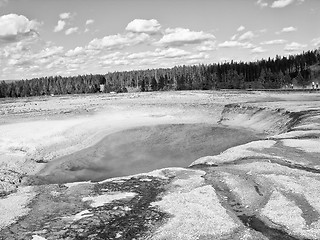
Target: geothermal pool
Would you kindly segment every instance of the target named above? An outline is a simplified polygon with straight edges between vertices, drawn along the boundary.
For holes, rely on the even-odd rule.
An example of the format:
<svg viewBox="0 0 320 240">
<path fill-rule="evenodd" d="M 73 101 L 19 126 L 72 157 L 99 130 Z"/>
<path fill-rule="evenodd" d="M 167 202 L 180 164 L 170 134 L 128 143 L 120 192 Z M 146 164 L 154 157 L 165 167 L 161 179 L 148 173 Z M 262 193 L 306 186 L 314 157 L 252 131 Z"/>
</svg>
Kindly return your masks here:
<svg viewBox="0 0 320 240">
<path fill-rule="evenodd" d="M 186 167 L 195 160 L 201 157 L 211 155 L 215 155 L 231 147 L 259 139 L 254 133 L 246 130 L 225 127 L 217 125 L 200 123 L 202 124 L 171 124 L 139 127 L 125 130 L 108 135 L 95 145 L 66 156 L 60 158 L 48 163 L 44 169 L 37 176 L 49 183 L 61 183 L 79 181 L 98 181 L 113 177 L 117 177 L 152 171 L 153 170 L 168 167 Z"/>
</svg>

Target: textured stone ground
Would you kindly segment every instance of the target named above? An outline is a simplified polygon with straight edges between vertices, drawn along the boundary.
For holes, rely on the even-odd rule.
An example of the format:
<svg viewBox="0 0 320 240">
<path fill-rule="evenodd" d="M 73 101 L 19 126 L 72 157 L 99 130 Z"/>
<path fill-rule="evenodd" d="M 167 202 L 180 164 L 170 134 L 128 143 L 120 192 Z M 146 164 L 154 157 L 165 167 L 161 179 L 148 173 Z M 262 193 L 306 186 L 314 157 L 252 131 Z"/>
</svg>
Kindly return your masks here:
<svg viewBox="0 0 320 240">
<path fill-rule="evenodd" d="M 320 95 L 312 93 L 291 93 L 287 94 L 267 93 L 207 92 L 179 92 L 175 93 L 156 93 L 117 95 L 97 95 L 33 99 L 6 100 L 1 102 L 1 130 L 0 145 L 1 157 L 0 239 L 172 239 L 320 239 L 320 165 L 319 161 L 320 137 Z M 87 182 L 77 183 L 47 184 L 31 177 L 50 161 L 54 161 L 58 157 L 93 145 L 114 130 L 119 131 L 142 125 L 180 122 L 189 123 L 213 123 L 253 130 L 262 137 L 258 140 L 232 147 L 214 156 L 204 156 L 184 168 L 168 168 L 126 177 L 110 179 L 96 183 Z"/>
</svg>

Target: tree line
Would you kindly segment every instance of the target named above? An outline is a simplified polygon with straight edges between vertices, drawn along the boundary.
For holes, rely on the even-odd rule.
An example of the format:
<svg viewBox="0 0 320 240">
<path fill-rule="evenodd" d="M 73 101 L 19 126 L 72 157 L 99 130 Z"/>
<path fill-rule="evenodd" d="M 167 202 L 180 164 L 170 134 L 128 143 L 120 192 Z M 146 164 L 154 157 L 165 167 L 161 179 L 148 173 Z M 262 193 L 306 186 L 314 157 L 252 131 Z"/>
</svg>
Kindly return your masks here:
<svg viewBox="0 0 320 240">
<path fill-rule="evenodd" d="M 94 93 L 101 91 L 101 85 L 104 85 L 103 92 L 126 92 L 131 89 L 142 91 L 185 90 L 233 89 L 245 89 L 249 88 L 260 89 L 272 89 L 281 88 L 293 84 L 304 87 L 320 75 L 320 71 L 313 71 L 312 69 L 316 64 L 320 64 L 320 50 L 306 51 L 301 54 L 284 57 L 277 56 L 274 58 L 264 59 L 254 62 L 228 62 L 216 64 L 185 66 L 177 66 L 172 68 L 168 68 L 115 72 L 105 74 L 87 75 L 81 75 L 69 77 L 55 76 L 35 78 L 28 80 L 20 80 L 7 83 L 3 80 L 0 84 L 0 98 L 9 97 L 22 97 L 48 95 Z"/>
</svg>

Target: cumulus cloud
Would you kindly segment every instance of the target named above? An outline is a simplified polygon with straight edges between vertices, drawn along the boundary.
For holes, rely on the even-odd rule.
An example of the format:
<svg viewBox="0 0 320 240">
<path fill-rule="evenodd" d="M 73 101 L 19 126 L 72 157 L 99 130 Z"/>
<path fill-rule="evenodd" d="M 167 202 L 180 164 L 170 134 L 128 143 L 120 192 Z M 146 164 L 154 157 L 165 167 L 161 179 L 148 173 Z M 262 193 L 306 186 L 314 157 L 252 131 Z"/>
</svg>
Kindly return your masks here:
<svg viewBox="0 0 320 240">
<path fill-rule="evenodd" d="M 89 49 L 94 49 L 98 50 L 105 49 L 109 50 L 114 49 L 120 49 L 124 47 L 135 45 L 146 41 L 150 38 L 148 34 L 142 33 L 140 34 L 128 33 L 124 35 L 120 34 L 105 36 L 104 38 L 100 39 L 95 38 L 89 43 L 88 48 Z"/>
<path fill-rule="evenodd" d="M 62 13 L 59 15 L 60 19 L 67 19 L 71 18 L 71 13 L 69 12 L 64 12 L 66 13 Z"/>
<path fill-rule="evenodd" d="M 19 58 L 21 57 L 21 53 L 22 53 L 27 50 L 27 48 L 24 44 L 24 42 L 19 42 L 15 43 L 9 44 L 2 48 L 0 48 L 0 56 L 4 56 L 5 58 L 9 58 L 11 56 L 18 55 L 19 53 Z"/>
<path fill-rule="evenodd" d="M 15 59 L 13 58 L 8 60 L 8 64 L 9 66 L 13 66 L 26 67 L 32 64 L 33 62 L 31 60 L 27 59 Z"/>
<path fill-rule="evenodd" d="M 66 22 L 62 20 L 59 20 L 57 24 L 54 29 L 54 32 L 59 32 L 63 30 L 66 24 Z"/>
<path fill-rule="evenodd" d="M 77 47 L 74 49 L 72 49 L 66 52 L 65 55 L 69 57 L 71 57 L 79 55 L 83 53 L 84 53 L 84 48 L 82 47 Z"/>
<path fill-rule="evenodd" d="M 287 42 L 286 40 L 282 39 L 276 39 L 274 40 L 264 41 L 259 44 L 264 45 L 272 45 L 283 44 Z"/>
<path fill-rule="evenodd" d="M 256 54 L 258 54 L 266 52 L 268 50 L 261 48 L 263 47 L 256 47 L 252 49 L 251 52 L 251 53 Z"/>
<path fill-rule="evenodd" d="M 21 78 L 21 74 L 16 71 L 18 69 L 22 69 L 23 74 L 28 71 L 32 68 L 33 69 L 36 64 L 34 62 L 36 58 L 34 57 L 39 51 L 39 47 L 41 48 L 43 41 L 37 36 L 36 38 L 32 37 L 28 37 L 19 39 L 19 41 L 11 42 L 7 42 L 0 47 L 0 64 L 3 69 L 7 69 L 7 74 L 16 75 Z"/>
<path fill-rule="evenodd" d="M 308 46 L 306 45 L 308 44 L 302 44 L 295 42 L 291 42 L 293 43 L 287 44 L 286 45 L 284 49 L 286 51 L 291 52 L 295 51 L 299 51 Z"/>
<path fill-rule="evenodd" d="M 94 20 L 93 19 L 89 19 L 85 21 L 87 22 L 84 24 L 89 25 L 94 23 Z"/>
<path fill-rule="evenodd" d="M 0 40 L 13 41 L 15 41 L 20 37 L 30 36 L 36 32 L 40 23 L 35 20 L 30 20 L 24 16 L 23 15 L 11 14 L 7 14 L 9 15 L 4 15 L 0 17 Z"/>
<path fill-rule="evenodd" d="M 3 77 L 18 78 L 27 78 L 60 74 L 63 75 L 68 75 L 71 67 L 75 68 L 77 64 L 83 64 L 77 73 L 84 73 L 88 67 L 93 65 L 93 59 L 96 60 L 95 56 L 86 55 L 86 49 L 79 47 L 66 52 L 62 46 L 56 46 L 49 42 L 44 42 L 40 39 L 35 42 L 28 39 L 15 43 L 10 43 L 0 48 L 0 60 L 2 69 L 6 69 L 6 73 L 3 72 Z M 83 50 L 85 54 L 80 55 Z"/>
<path fill-rule="evenodd" d="M 224 48 L 238 47 L 242 47 L 244 45 L 240 42 L 236 41 L 226 41 L 224 42 L 219 44 L 218 46 Z"/>
<path fill-rule="evenodd" d="M 256 4 L 260 7 L 263 8 L 268 6 L 268 3 L 266 2 L 263 1 L 265 0 L 257 0 Z"/>
<path fill-rule="evenodd" d="M 135 19 L 129 23 L 126 28 L 126 30 L 131 32 L 138 33 L 143 33 L 154 34 L 160 31 L 161 26 L 157 20 L 153 19 L 148 20 L 142 19 Z"/>
<path fill-rule="evenodd" d="M 118 52 L 115 52 L 101 56 L 100 59 L 104 60 L 105 59 L 117 59 L 123 56 L 125 56 L 125 54 L 121 52 L 117 51 Z"/>
<path fill-rule="evenodd" d="M 273 8 L 282 8 L 287 6 L 293 3 L 295 0 L 276 0 L 278 1 L 274 1 L 271 6 Z"/>
<path fill-rule="evenodd" d="M 248 31 L 246 32 L 239 37 L 240 42 L 241 41 L 246 40 L 250 40 L 254 38 L 255 36 L 255 35 L 252 31 Z"/>
<path fill-rule="evenodd" d="M 128 65 L 127 67 L 131 66 L 136 68 L 137 66 L 141 69 L 148 68 L 152 65 L 159 67 L 171 67 L 175 65 L 190 64 L 194 64 L 202 62 L 210 56 L 204 52 L 196 53 L 191 52 L 178 48 L 174 47 L 170 47 L 166 49 L 158 48 L 154 50 L 150 51 L 139 52 L 133 53 L 124 53 L 116 52 L 111 54 L 105 55 L 100 58 L 102 61 L 98 62 L 103 66 L 109 66 Z"/>
<path fill-rule="evenodd" d="M 94 20 L 93 19 L 90 19 L 86 20 L 85 26 L 86 25 L 87 26 L 93 24 L 94 22 Z M 87 33 L 85 32 L 89 32 L 89 27 L 86 27 L 84 32 Z"/>
<path fill-rule="evenodd" d="M 61 13 L 59 16 L 60 19 L 58 20 L 57 24 L 54 28 L 54 32 L 59 32 L 65 29 L 66 25 L 69 24 L 70 20 L 72 17 L 71 13 L 69 12 L 64 12 L 66 13 Z M 76 30 L 74 26 L 74 28 L 69 28 L 69 29 L 65 31 L 66 35 L 73 33 L 79 29 L 77 28 Z"/>
<path fill-rule="evenodd" d="M 123 65 L 130 65 L 131 63 L 127 60 L 125 59 L 113 60 L 107 59 L 109 60 L 106 60 L 102 62 L 100 62 L 104 65 L 116 66 Z"/>
<path fill-rule="evenodd" d="M 229 39 L 233 41 L 236 40 L 237 36 L 238 38 L 238 34 L 236 34 L 234 35 Z"/>
<path fill-rule="evenodd" d="M 312 39 L 311 41 L 312 45 L 316 47 L 320 46 L 320 37 L 318 38 Z"/>
<path fill-rule="evenodd" d="M 245 31 L 245 27 L 243 25 L 239 26 L 240 27 L 236 30 L 239 32 L 243 31 L 244 29 Z"/>
<path fill-rule="evenodd" d="M 233 41 L 226 41 L 224 42 L 219 44 L 218 46 L 222 48 L 228 48 L 239 47 L 247 49 L 251 49 L 256 47 L 256 46 L 249 42 L 245 42 Z"/>
<path fill-rule="evenodd" d="M 65 49 L 61 46 L 51 46 L 53 47 L 48 47 L 40 51 L 35 57 L 38 58 L 48 58 L 56 55 L 59 54 L 63 53 L 63 49 Z"/>
<path fill-rule="evenodd" d="M 67 29 L 65 32 L 66 35 L 69 35 L 77 32 L 78 31 L 78 27 L 74 27 Z"/>
<path fill-rule="evenodd" d="M 297 28 L 296 28 L 292 26 L 288 27 L 286 27 L 281 30 L 281 32 L 292 32 L 297 31 Z"/>
<path fill-rule="evenodd" d="M 196 53 L 190 52 L 179 48 L 173 47 L 166 48 L 168 49 L 158 48 L 154 50 L 146 51 L 142 52 L 130 53 L 117 52 L 100 57 L 101 61 L 99 63 L 103 66 L 110 66 L 127 65 L 127 70 L 129 66 L 134 68 L 138 67 L 141 69 L 148 68 L 152 65 L 159 67 L 171 67 L 175 65 L 187 64 L 198 63 L 202 62 L 210 56 L 204 52 Z"/>
<path fill-rule="evenodd" d="M 151 58 L 149 57 L 156 58 L 160 58 L 158 57 L 165 58 L 177 58 L 186 56 L 190 54 L 191 53 L 187 51 L 182 49 L 175 48 L 161 49 L 158 48 L 154 51 L 150 51 L 135 53 L 133 53 L 127 56 L 128 59 L 138 59 Z"/>
<path fill-rule="evenodd" d="M 24 71 L 30 70 L 30 68 L 34 69 L 38 67 L 42 66 L 42 68 L 46 67 L 46 64 L 53 62 L 56 58 L 57 57 L 63 53 L 63 47 L 52 46 L 43 49 L 39 51 L 34 52 L 29 49 L 27 51 L 25 50 L 22 51 L 17 54 L 13 54 L 11 53 L 10 57 L 8 58 L 7 65 L 9 66 L 22 67 L 26 70 Z M 21 46 L 17 45 L 21 50 Z"/>
<path fill-rule="evenodd" d="M 187 51 L 182 49 L 174 48 L 170 48 L 162 50 L 160 49 L 156 49 L 156 53 L 160 56 L 164 57 L 165 58 L 175 58 L 187 56 L 187 55 L 191 53 Z"/>
<path fill-rule="evenodd" d="M 216 48 L 216 41 L 208 41 L 204 42 L 200 45 L 196 47 L 196 50 L 202 52 L 203 52 L 209 51 L 216 50 L 217 46 Z"/>
<path fill-rule="evenodd" d="M 257 47 L 255 45 L 249 42 L 244 42 L 246 43 L 242 43 L 242 47 L 246 49 L 251 49 Z"/>
<path fill-rule="evenodd" d="M 168 28 L 167 30 L 166 28 L 165 34 L 156 44 L 168 46 L 181 46 L 189 44 L 198 44 L 207 41 L 216 39 L 214 38 L 216 37 L 212 34 L 203 32 L 204 31 L 195 32 L 197 31 L 191 31 L 188 29 L 182 28 L 178 28 L 172 29 Z"/>
</svg>

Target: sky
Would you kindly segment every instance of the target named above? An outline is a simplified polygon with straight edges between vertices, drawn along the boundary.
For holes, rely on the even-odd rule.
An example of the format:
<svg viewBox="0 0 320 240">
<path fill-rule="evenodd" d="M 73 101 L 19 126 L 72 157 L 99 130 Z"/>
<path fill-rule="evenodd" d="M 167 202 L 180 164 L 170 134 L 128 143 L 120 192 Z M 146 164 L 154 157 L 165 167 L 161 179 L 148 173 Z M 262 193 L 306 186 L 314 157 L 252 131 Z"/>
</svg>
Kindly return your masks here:
<svg viewBox="0 0 320 240">
<path fill-rule="evenodd" d="M 104 74 L 108 72 L 171 67 L 178 65 L 209 64 L 230 61 L 255 61 L 264 58 L 294 54 L 316 49 L 320 47 L 320 0 L 0 0 L 0 80 L 29 79 L 37 77 L 61 75 L 66 76 L 84 74 Z"/>
</svg>

